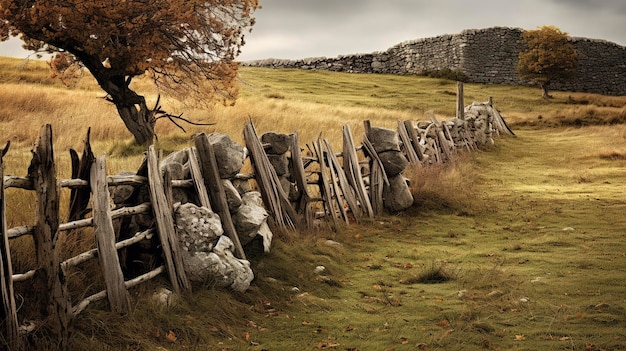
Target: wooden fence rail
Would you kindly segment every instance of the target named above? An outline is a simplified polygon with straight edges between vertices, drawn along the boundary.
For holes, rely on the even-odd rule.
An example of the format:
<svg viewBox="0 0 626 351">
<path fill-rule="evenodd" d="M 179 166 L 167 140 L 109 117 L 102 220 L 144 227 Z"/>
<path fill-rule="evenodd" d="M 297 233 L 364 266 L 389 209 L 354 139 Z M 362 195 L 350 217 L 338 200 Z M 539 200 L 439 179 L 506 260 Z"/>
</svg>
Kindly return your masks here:
<svg viewBox="0 0 626 351">
<path fill-rule="evenodd" d="M 26 347 L 20 328 L 21 319 L 16 308 L 14 283 L 30 282 L 32 286 L 48 293 L 41 303 L 48 316 L 42 316 L 38 323 L 45 323 L 59 338 L 61 347 L 66 346 L 69 326 L 72 319 L 92 303 L 106 298 L 112 312 L 127 313 L 131 305 L 128 289 L 159 276 L 166 275 L 173 291 L 187 294 L 192 288 L 185 272 L 173 217 L 172 187 L 185 188 L 196 193 L 199 204 L 219 214 L 226 234 L 235 244 L 237 257 L 246 258 L 231 218 L 213 148 L 203 133 L 194 136 L 195 148 L 186 149 L 191 179 L 172 180 L 167 169 L 163 175 L 156 150 L 151 145 L 141 172 L 130 176 L 106 176 L 104 157 L 94 158 L 87 133 L 82 156 L 72 150 L 72 179 L 56 179 L 51 125 L 42 127 L 40 136 L 33 150 L 33 157 L 27 177 L 5 176 L 3 159 L 9 150 L 9 142 L 0 152 L 0 296 L 2 300 L 1 316 L 4 321 L 1 343 L 10 349 L 20 350 Z M 370 140 L 371 125 L 366 121 L 362 145 L 356 146 L 350 127 L 343 126 L 343 150 L 335 153 L 329 141 L 320 137 L 312 142 L 308 154 L 299 147 L 298 133 L 291 134 L 289 142 L 292 185 L 297 195 L 287 194 L 265 151 L 265 146 L 259 139 L 253 123 L 249 121 L 244 128 L 243 135 L 253 168 L 253 175 L 238 175 L 239 179 L 254 179 L 274 227 L 289 230 L 314 227 L 315 220 L 321 218 L 333 228 L 337 228 L 340 222 L 348 223 L 380 215 L 383 211 L 383 187 L 390 183 L 382 162 Z M 397 121 L 397 132 L 401 141 L 401 151 L 411 164 L 420 167 L 450 160 L 455 149 L 475 150 L 484 138 L 475 133 L 513 134 L 499 114 L 489 124 L 489 131 L 478 130 L 467 122 L 440 122 L 433 117 L 427 122 Z M 154 238 L 158 240 L 162 248 L 163 263 L 131 278 L 125 278 L 118 251 Z M 98 260 L 105 288 L 77 301 L 72 301 L 66 280 L 69 270 L 92 260 Z M 17 188 L 36 192 L 35 224 L 7 228 L 6 211 L 6 188 Z M 60 233 L 84 228 L 92 228 L 97 247 L 63 260 L 56 248 Z M 26 272 L 15 273 L 11 264 L 10 241 L 26 235 L 33 236 L 36 261 L 35 266 Z M 149 202 L 111 209 L 110 188 L 123 185 L 149 186 Z M 126 218 L 151 215 L 156 219 L 154 226 L 119 239 L 113 222 Z M 71 190 L 69 220 L 63 224 L 59 218 L 59 190 L 65 188 Z M 466 125 L 465 129 L 454 129 L 457 124 Z"/>
</svg>

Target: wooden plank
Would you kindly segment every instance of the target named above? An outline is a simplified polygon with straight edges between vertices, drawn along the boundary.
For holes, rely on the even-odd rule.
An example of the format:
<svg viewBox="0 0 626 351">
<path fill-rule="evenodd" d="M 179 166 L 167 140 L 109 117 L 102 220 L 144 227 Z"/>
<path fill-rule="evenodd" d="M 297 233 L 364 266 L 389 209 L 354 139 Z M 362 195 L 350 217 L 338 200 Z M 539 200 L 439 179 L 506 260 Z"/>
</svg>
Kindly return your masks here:
<svg viewBox="0 0 626 351">
<path fill-rule="evenodd" d="M 111 310 L 116 313 L 126 313 L 130 311 L 130 296 L 124 285 L 124 277 L 119 262 L 119 257 L 115 245 L 115 232 L 111 217 L 110 198 L 106 178 L 106 165 L 104 156 L 97 158 L 91 169 L 90 178 L 91 190 L 93 194 L 93 219 L 99 260 L 105 283 L 107 295 Z"/>
<path fill-rule="evenodd" d="M 373 217 L 373 211 L 366 188 L 364 183 L 362 174 L 351 131 L 348 125 L 343 125 L 343 165 L 345 173 L 349 182 L 355 190 L 358 201 L 364 214 L 371 218 Z"/>
<path fill-rule="evenodd" d="M 320 168 L 319 179 L 319 184 L 321 196 L 324 200 L 323 203 L 326 210 L 327 215 L 332 219 L 332 226 L 336 229 L 337 225 L 337 221 L 338 217 L 333 205 L 332 196 L 332 191 L 328 180 L 328 176 L 326 172 L 326 167 L 325 160 L 319 139 L 316 141 L 312 141 L 313 149 L 319 161 L 318 163 Z"/>
<path fill-rule="evenodd" d="M 66 269 L 70 267 L 73 267 L 97 257 L 99 257 L 98 248 L 95 248 L 82 253 L 78 255 L 65 260 L 61 264 L 62 269 Z M 154 229 L 150 228 L 145 231 L 137 233 L 132 237 L 128 239 L 120 241 L 115 243 L 115 249 L 119 250 L 137 243 L 145 239 L 150 239 L 154 233 Z"/>
<path fill-rule="evenodd" d="M 355 220 L 359 223 L 359 219 L 362 215 L 362 211 L 358 204 L 354 189 L 348 181 L 345 173 L 335 154 L 333 153 L 332 148 L 328 140 L 326 139 L 324 140 L 327 149 L 330 163 L 333 167 L 333 171 L 336 172 L 340 188 L 344 196 L 344 199 L 353 215 Z"/>
<path fill-rule="evenodd" d="M 0 309 L 0 319 L 4 321 L 4 329 L 3 331 L 4 339 L 3 343 L 10 349 L 21 350 L 21 340 L 19 336 L 19 327 L 13 282 L 13 271 L 9 243 L 9 238 L 7 234 L 6 207 L 6 200 L 4 184 L 4 169 L 3 158 L 9 150 L 10 142 L 7 142 L 4 148 L 0 150 L 0 293 L 2 301 L 2 309 Z"/>
<path fill-rule="evenodd" d="M 256 180 L 267 210 L 277 226 L 286 230 L 287 226 L 284 220 L 281 202 L 278 198 L 279 196 L 265 161 L 269 162 L 262 146 L 251 123 L 248 123 L 244 128 L 244 137 L 247 149 L 250 153 L 251 163 L 255 171 Z"/>
<path fill-rule="evenodd" d="M 204 180 L 199 162 L 196 156 L 196 153 L 193 148 L 187 148 L 186 151 L 188 155 L 191 176 L 193 181 L 194 186 L 198 195 L 201 207 L 205 207 L 211 211 L 212 209 L 208 193 L 205 184 L 205 180 Z"/>
<path fill-rule="evenodd" d="M 214 210 L 220 217 L 225 234 L 229 237 L 234 244 L 236 252 L 239 258 L 246 259 L 245 253 L 241 244 L 230 213 L 224 188 L 222 180 L 219 175 L 219 171 L 214 150 L 205 133 L 195 135 L 194 140 L 200 159 L 200 165 L 206 188 L 209 189 L 209 195 L 210 201 L 214 208 Z"/>
<path fill-rule="evenodd" d="M 383 164 L 378 155 L 374 147 L 369 140 L 368 136 L 364 134 L 363 143 L 363 144 L 368 154 L 372 160 L 372 164 L 373 163 L 377 164 L 380 168 L 382 177 L 385 184 L 389 185 L 389 181 L 387 176 L 384 170 L 384 168 Z"/>
<path fill-rule="evenodd" d="M 413 123 L 409 120 L 404 121 L 405 127 L 414 149 L 421 163 L 424 164 L 426 157 L 424 154 L 424 147 L 420 144 L 420 140 L 419 135 L 416 129 L 413 125 Z"/>
<path fill-rule="evenodd" d="M 165 260 L 165 263 L 172 288 L 177 293 L 181 293 L 181 291 L 191 291 L 191 285 L 184 269 L 182 258 L 182 253 L 179 242 L 176 238 L 172 210 L 168 205 L 163 186 L 163 182 L 160 172 L 156 152 L 153 145 L 149 147 L 147 160 L 150 194 L 154 215 L 157 225 L 157 232 L 159 236 Z"/>
<path fill-rule="evenodd" d="M 46 325 L 58 341 L 57 346 L 61 349 L 66 349 L 69 341 L 69 326 L 71 317 L 70 312 L 71 306 L 64 275 L 60 268 L 59 255 L 55 251 L 58 238 L 59 216 L 59 207 L 60 199 L 57 185 L 56 168 L 54 161 L 52 126 L 46 123 L 42 128 L 36 144 L 32 151 L 33 156 L 29 169 L 29 176 L 32 180 L 36 193 L 36 223 L 33 235 L 35 246 L 35 255 L 37 263 L 37 270 L 32 287 L 49 293 L 41 297 L 43 305 L 41 309 L 47 310 Z"/>
<path fill-rule="evenodd" d="M 410 163 L 414 165 L 420 164 L 419 158 L 414 148 L 410 138 L 406 129 L 406 125 L 401 121 L 397 122 L 398 131 L 400 138 L 402 142 L 405 153 Z"/>
<path fill-rule="evenodd" d="M 290 147 L 291 151 L 291 173 L 294 178 L 299 194 L 299 203 L 296 210 L 303 216 L 305 224 L 309 229 L 313 227 L 313 221 L 314 219 L 311 207 L 311 196 L 308 190 L 308 180 L 307 182 L 302 156 L 300 149 L 298 137 L 298 133 L 294 132 L 291 137 L 291 143 Z"/>
<path fill-rule="evenodd" d="M 258 137 L 253 124 L 250 120 L 244 128 L 244 137 L 246 145 L 250 154 L 252 165 L 255 170 L 256 181 L 259 186 L 266 208 L 278 226 L 284 229 L 293 230 L 300 225 L 300 221 L 296 212 L 291 205 L 288 198 L 281 185 L 275 170 L 271 164 Z"/>
<path fill-rule="evenodd" d="M 166 270 L 165 266 L 162 265 L 148 272 L 125 282 L 126 289 L 131 288 L 156 277 L 165 272 Z M 76 316 L 82 312 L 90 303 L 104 299 L 106 296 L 106 290 L 104 290 L 89 296 L 78 303 L 72 311 L 73 316 Z"/>
<path fill-rule="evenodd" d="M 330 177 L 330 182 L 332 186 L 335 195 L 334 198 L 336 202 L 339 212 L 342 216 L 347 225 L 349 224 L 349 220 L 346 209 L 342 201 L 341 194 L 343 194 L 342 190 L 338 184 L 337 175 L 338 172 L 335 168 L 335 164 L 331 161 L 331 157 L 335 157 L 329 143 L 325 140 L 324 140 L 327 151 L 326 155 L 326 159 L 328 162 L 328 166 Z M 347 197 L 344 193 L 344 199 Z M 322 150 L 323 153 L 323 147 Z"/>
<path fill-rule="evenodd" d="M 384 174 L 384 170 L 381 165 L 377 162 L 371 162 L 370 183 L 370 199 L 374 215 L 378 215 L 382 214 L 384 210 L 383 201 Z"/>
<path fill-rule="evenodd" d="M 383 166 L 382 162 L 370 141 L 369 142 L 368 133 L 363 136 L 363 145 L 371 159 L 370 166 L 370 199 L 374 215 L 378 215 L 382 214 L 384 210 L 383 201 L 383 190 L 384 184 L 389 185 L 389 181 Z M 368 122 L 365 127 L 366 132 L 370 131 L 370 126 Z"/>
</svg>

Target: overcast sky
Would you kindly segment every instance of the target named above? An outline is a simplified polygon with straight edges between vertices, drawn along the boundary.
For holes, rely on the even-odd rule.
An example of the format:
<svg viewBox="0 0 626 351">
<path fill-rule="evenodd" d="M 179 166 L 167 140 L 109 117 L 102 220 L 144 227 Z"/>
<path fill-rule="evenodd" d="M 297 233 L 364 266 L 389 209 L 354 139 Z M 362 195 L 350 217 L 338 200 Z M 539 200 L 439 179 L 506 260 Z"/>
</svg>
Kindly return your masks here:
<svg viewBox="0 0 626 351">
<path fill-rule="evenodd" d="M 255 12 L 257 22 L 252 32 L 246 36 L 246 45 L 238 59 L 242 61 L 269 58 L 284 58 L 293 59 L 322 56 L 333 57 L 340 55 L 383 51 L 400 42 L 446 34 L 456 34 L 465 29 L 477 29 L 500 26 L 534 29 L 543 25 L 555 25 L 572 36 L 609 40 L 626 47 L 626 0 L 422 0 L 259 0 L 263 8 Z M 0 43 L 0 56 L 26 57 L 27 53 L 21 51 L 19 42 Z"/>
</svg>

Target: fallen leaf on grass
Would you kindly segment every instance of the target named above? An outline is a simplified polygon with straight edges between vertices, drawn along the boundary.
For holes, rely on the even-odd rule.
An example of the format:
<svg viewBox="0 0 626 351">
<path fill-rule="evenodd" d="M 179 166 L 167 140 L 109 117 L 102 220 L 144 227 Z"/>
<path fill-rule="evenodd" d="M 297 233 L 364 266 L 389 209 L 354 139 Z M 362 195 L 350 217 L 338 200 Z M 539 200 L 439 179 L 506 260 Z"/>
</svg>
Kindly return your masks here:
<svg viewBox="0 0 626 351">
<path fill-rule="evenodd" d="M 571 338 L 567 336 L 562 336 L 564 337 L 561 337 L 557 340 L 562 341 L 566 341 L 571 339 Z"/>
<path fill-rule="evenodd" d="M 343 329 L 344 332 L 349 332 L 354 330 L 355 328 L 349 325 L 347 327 L 346 325 Z"/>
<path fill-rule="evenodd" d="M 522 334 L 518 334 L 520 335 L 515 335 L 515 340 L 517 341 L 521 341 L 526 340 L 526 337 Z"/>
<path fill-rule="evenodd" d="M 174 332 L 170 330 L 167 334 L 166 336 L 166 340 L 173 343 L 176 342 L 177 338 L 177 337 Z"/>
<path fill-rule="evenodd" d="M 435 324 L 438 326 L 441 327 L 447 327 L 449 323 L 447 322 L 449 321 L 444 320 L 442 321 L 441 321 Z"/>
<path fill-rule="evenodd" d="M 408 342 L 408 338 L 402 337 L 400 339 L 400 343 L 404 345 L 408 344 L 409 340 Z"/>
</svg>

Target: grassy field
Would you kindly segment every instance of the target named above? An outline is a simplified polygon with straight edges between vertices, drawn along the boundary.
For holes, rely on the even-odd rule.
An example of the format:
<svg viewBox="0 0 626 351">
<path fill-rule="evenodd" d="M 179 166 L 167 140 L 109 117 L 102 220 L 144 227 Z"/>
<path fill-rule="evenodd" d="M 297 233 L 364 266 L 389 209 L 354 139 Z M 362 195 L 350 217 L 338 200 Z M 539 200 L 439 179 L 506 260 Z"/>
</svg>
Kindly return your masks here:
<svg viewBox="0 0 626 351">
<path fill-rule="evenodd" d="M 77 350 L 579 350 L 626 350 L 626 196 L 623 185 L 626 169 L 626 98 L 555 91 L 554 101 L 542 100 L 538 88 L 465 84 L 466 102 L 487 100 L 490 95 L 518 137 L 496 139 L 496 146 L 470 154 L 460 154 L 451 164 L 407 171 L 417 203 L 409 211 L 331 232 L 280 233 L 270 254 L 251 258 L 256 279 L 248 292 L 240 294 L 209 287 L 196 287 L 193 295 L 179 298 L 176 305 L 165 310 L 152 302 L 152 291 L 166 284 L 164 280 L 133 290 L 135 306 L 131 314 L 120 316 L 106 312 L 106 304 L 92 306 L 75 320 L 71 346 Z M 251 117 L 259 131 L 299 132 L 302 143 L 312 140 L 321 132 L 339 146 L 341 125 L 349 123 L 359 140 L 363 120 L 370 119 L 374 125 L 393 126 L 398 119 L 423 119 L 428 110 L 445 119 L 454 114 L 456 82 L 413 76 L 359 75 L 338 73 L 244 68 L 241 72 L 241 98 L 235 106 L 198 110 L 169 100 L 166 107 L 195 120 L 217 122 L 207 131 L 221 131 L 240 141 L 243 123 Z M 103 95 L 88 78 L 71 91 L 47 79 L 45 65 L 35 61 L 23 68 L 18 60 L 0 59 L 0 142 L 13 141 L 6 159 L 9 174 L 26 174 L 30 151 L 42 123 L 53 123 L 59 163 L 61 173 L 70 171 L 66 149 L 79 148 L 87 127 L 91 126 L 95 154 L 108 154 L 107 165 L 111 172 L 138 167 L 142 152 L 133 147 L 112 106 L 97 97 Z M 162 122 L 158 127 L 159 147 L 168 150 L 185 147 L 195 126 L 186 134 Z M 31 203 L 19 193 L 8 199 L 9 226 L 30 224 Z M 28 259 L 15 257 L 16 266 L 28 266 Z M 157 99 L 152 91 L 147 100 Z M 143 81 L 138 87 L 148 89 Z"/>
</svg>

